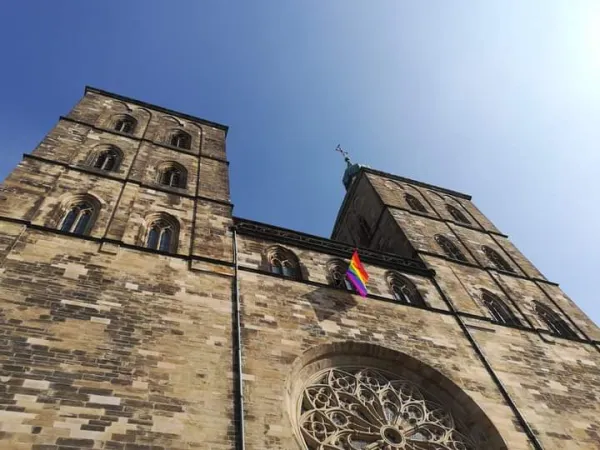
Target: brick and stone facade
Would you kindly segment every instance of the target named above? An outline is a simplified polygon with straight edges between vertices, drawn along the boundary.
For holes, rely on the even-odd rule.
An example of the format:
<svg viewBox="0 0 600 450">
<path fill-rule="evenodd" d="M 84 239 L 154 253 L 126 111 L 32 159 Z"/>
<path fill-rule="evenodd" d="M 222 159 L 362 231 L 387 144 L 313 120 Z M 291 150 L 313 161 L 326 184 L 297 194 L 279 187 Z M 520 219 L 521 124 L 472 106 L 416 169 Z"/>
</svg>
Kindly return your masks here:
<svg viewBox="0 0 600 450">
<path fill-rule="evenodd" d="M 69 449 L 316 449 L 306 427 L 324 427 L 319 439 L 330 439 L 344 427 L 310 392 L 321 373 L 341 373 L 358 384 L 367 369 L 388 380 L 404 380 L 425 398 L 417 402 L 425 412 L 432 401 L 456 420 L 431 424 L 432 417 L 394 415 L 386 391 L 371 390 L 388 413 L 363 400 L 366 390 L 352 392 L 370 428 L 322 448 L 600 449 L 600 330 L 553 281 L 546 279 L 473 204 L 467 195 L 366 168 L 355 169 L 330 240 L 232 216 L 225 142 L 228 127 L 89 87 L 84 96 L 3 182 L 0 193 L 0 448 L 48 450 Z M 356 245 L 370 277 L 366 299 L 335 283 L 332 271 L 346 263 Z M 84 204 L 89 206 L 89 225 L 78 230 L 66 227 L 69 211 Z M 170 245 L 152 247 L 150 235 L 156 223 L 168 224 Z M 440 247 L 440 236 L 452 243 L 465 259 L 459 262 Z M 339 379 L 319 393 L 341 401 Z M 178 182 L 165 183 L 162 171 L 169 167 L 180 168 Z M 98 167 L 99 156 L 110 149 L 118 160 L 110 166 Z M 411 447 L 417 429 L 419 439 L 438 439 L 438 444 Z M 462 444 L 448 440 L 453 431 L 468 435 Z M 395 283 L 404 283 L 408 298 L 394 293 Z M 490 295 L 505 308 L 500 313 L 489 306 Z M 410 408 L 402 396 L 394 397 L 406 415 Z M 130 120 L 131 130 L 118 125 L 119 120 Z M 505 267 L 490 259 L 490 252 L 500 257 Z M 172 139 L 181 132 L 185 141 Z"/>
</svg>

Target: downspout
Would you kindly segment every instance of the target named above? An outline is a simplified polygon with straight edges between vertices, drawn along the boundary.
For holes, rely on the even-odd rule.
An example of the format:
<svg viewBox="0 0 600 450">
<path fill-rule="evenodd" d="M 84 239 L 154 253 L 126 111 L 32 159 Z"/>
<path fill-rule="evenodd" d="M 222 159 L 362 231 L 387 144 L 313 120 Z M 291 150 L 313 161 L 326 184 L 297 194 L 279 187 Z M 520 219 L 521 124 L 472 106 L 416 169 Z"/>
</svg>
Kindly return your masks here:
<svg viewBox="0 0 600 450">
<path fill-rule="evenodd" d="M 434 277 L 432 280 L 438 292 L 450 309 L 458 323 L 461 329 L 474 349 L 477 355 L 494 382 L 495 382 L 502 396 L 512 410 L 521 426 L 531 442 L 535 450 L 544 450 L 544 448 L 538 439 L 533 430 L 512 399 L 505 386 L 497 375 L 480 347 L 448 297 L 447 297 Z M 460 278 L 456 275 L 450 266 L 450 268 L 453 274 L 460 282 Z"/>
<path fill-rule="evenodd" d="M 240 306 L 239 287 L 238 264 L 237 241 L 237 234 L 235 226 L 231 227 L 232 233 L 234 268 L 233 296 L 234 318 L 234 326 L 235 330 L 234 337 L 235 364 L 237 365 L 237 375 L 234 389 L 238 394 L 234 396 L 236 401 L 235 408 L 237 419 L 237 450 L 245 450 L 245 434 L 244 411 L 244 402 L 242 360 L 242 344 L 241 329 Z"/>
<path fill-rule="evenodd" d="M 0 267 L 4 266 L 5 263 L 8 258 L 12 252 L 19 242 L 21 238 L 26 231 L 28 227 L 27 225 L 23 225 L 23 226 L 18 235 L 12 243 L 7 251 L 5 256 L 0 263 Z"/>
</svg>

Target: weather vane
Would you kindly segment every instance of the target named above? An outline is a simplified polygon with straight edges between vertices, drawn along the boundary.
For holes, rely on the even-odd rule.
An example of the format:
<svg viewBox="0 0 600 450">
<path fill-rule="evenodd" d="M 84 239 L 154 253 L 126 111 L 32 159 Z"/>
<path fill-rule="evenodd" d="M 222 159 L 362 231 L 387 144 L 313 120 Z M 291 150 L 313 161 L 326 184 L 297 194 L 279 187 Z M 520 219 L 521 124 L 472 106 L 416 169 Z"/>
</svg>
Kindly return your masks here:
<svg viewBox="0 0 600 450">
<path fill-rule="evenodd" d="M 352 164 L 351 163 L 348 152 L 344 151 L 341 146 L 342 145 L 338 144 L 335 150 L 336 151 L 341 153 L 344 158 L 344 159 L 348 164 Z"/>
</svg>

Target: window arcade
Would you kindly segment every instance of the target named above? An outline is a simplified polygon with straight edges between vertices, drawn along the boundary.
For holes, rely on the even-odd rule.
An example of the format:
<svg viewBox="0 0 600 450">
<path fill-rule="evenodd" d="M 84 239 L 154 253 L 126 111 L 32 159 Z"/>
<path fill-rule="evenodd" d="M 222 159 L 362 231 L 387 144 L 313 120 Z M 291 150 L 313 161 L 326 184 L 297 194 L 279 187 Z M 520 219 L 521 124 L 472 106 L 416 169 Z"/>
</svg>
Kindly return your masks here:
<svg viewBox="0 0 600 450">
<path fill-rule="evenodd" d="M 298 279 L 300 275 L 297 259 L 291 251 L 278 247 L 268 253 L 269 268 L 271 273 L 283 276 L 289 278 Z"/>
</svg>

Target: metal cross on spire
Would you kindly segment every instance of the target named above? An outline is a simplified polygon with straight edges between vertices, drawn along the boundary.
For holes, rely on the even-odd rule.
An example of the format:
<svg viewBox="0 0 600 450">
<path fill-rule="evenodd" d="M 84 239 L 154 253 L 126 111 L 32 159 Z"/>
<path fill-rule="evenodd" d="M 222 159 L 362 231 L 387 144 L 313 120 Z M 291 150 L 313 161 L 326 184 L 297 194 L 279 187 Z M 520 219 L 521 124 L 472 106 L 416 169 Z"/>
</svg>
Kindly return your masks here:
<svg viewBox="0 0 600 450">
<path fill-rule="evenodd" d="M 341 146 L 341 145 L 338 144 L 335 150 L 336 151 L 341 153 L 344 158 L 345 162 L 350 166 L 351 164 L 351 160 L 350 160 L 348 152 L 344 151 Z"/>
</svg>

